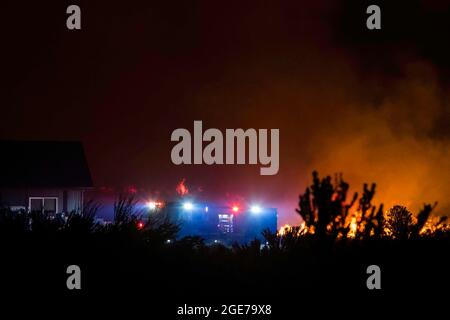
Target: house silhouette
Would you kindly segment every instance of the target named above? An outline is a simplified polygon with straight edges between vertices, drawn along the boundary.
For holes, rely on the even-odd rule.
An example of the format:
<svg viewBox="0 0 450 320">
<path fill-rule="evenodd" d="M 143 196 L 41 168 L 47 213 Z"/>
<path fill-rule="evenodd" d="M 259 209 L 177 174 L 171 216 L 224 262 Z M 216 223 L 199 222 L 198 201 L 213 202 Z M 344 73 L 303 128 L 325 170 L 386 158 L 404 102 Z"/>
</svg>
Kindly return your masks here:
<svg viewBox="0 0 450 320">
<path fill-rule="evenodd" d="M 81 142 L 39 141 L 0 141 L 0 205 L 9 207 L 13 210 L 39 211 L 49 214 L 77 211 L 83 208 L 84 192 L 93 186 L 90 173 Z"/>
</svg>

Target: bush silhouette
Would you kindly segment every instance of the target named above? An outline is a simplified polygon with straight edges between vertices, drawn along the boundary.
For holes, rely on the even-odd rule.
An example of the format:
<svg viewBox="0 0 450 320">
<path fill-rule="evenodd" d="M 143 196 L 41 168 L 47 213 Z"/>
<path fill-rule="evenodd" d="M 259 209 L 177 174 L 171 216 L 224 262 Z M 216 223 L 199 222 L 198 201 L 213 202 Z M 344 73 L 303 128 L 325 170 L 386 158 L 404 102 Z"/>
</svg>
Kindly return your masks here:
<svg viewBox="0 0 450 320">
<path fill-rule="evenodd" d="M 377 207 L 371 203 L 376 190 L 376 185 L 363 184 L 362 196 L 358 198 L 358 193 L 354 193 L 350 200 L 348 196 L 349 184 L 344 181 L 341 175 L 336 175 L 334 180 L 329 176 L 320 179 L 318 172 L 314 171 L 312 185 L 306 188 L 305 192 L 299 196 L 299 204 L 296 210 L 304 222 L 304 227 L 301 232 L 292 228 L 284 235 L 284 239 L 278 239 L 278 244 L 285 242 L 293 242 L 290 238 L 308 234 L 319 240 L 329 239 L 333 241 L 340 239 L 353 238 L 361 240 L 372 238 L 380 239 L 381 238 L 406 239 L 420 236 L 424 228 L 429 222 L 430 215 L 437 204 L 431 205 L 426 203 L 415 219 L 406 207 L 398 205 L 391 208 L 385 217 L 382 203 Z M 437 223 L 431 224 L 430 228 L 433 232 L 446 229 L 446 217 L 442 217 Z M 265 236 L 268 242 L 275 243 L 274 236 L 266 233 Z M 358 200 L 358 205 L 355 209 L 355 204 Z"/>
<path fill-rule="evenodd" d="M 228 246 L 221 244 L 208 246 L 200 236 L 194 235 L 180 239 L 178 233 L 180 226 L 172 223 L 165 209 L 145 217 L 146 212 L 138 210 L 133 197 L 119 196 L 114 205 L 114 221 L 105 225 L 95 223 L 99 205 L 91 202 L 82 209 L 57 219 L 39 213 L 15 212 L 6 207 L 0 208 L 0 239 L 1 253 L 0 276 L 11 278 L 11 286 L 17 286 L 17 279 L 24 279 L 25 286 L 29 286 L 30 278 L 37 282 L 36 289 L 45 286 L 57 290 L 61 287 L 60 278 L 49 284 L 53 272 L 60 274 L 74 261 L 87 268 L 90 279 L 88 291 L 134 292 L 135 289 L 144 288 L 165 297 L 222 294 L 227 287 L 233 288 L 233 296 L 276 296 L 282 293 L 299 301 L 331 292 L 334 300 L 348 292 L 360 293 L 362 276 L 368 265 L 375 263 L 388 267 L 396 283 L 406 282 L 418 274 L 446 270 L 450 267 L 445 261 L 450 241 L 450 233 L 444 217 L 434 221 L 432 213 L 437 204 L 427 205 L 415 216 L 404 207 L 395 206 L 385 213 L 382 205 L 373 205 L 376 184 L 364 184 L 361 193 L 350 193 L 350 188 L 341 175 L 321 177 L 314 171 L 312 184 L 300 196 L 297 211 L 304 221 L 302 225 L 289 227 L 280 232 L 263 231 L 265 242 L 255 241 Z M 429 283 L 441 286 L 445 279 L 438 278 Z M 37 272 L 31 277 L 21 278 L 26 272 Z"/>
<path fill-rule="evenodd" d="M 386 223 L 386 227 L 387 231 L 391 234 L 394 239 L 405 239 L 409 238 L 413 225 L 412 215 L 406 207 L 398 205 L 392 207 L 388 212 Z"/>
</svg>

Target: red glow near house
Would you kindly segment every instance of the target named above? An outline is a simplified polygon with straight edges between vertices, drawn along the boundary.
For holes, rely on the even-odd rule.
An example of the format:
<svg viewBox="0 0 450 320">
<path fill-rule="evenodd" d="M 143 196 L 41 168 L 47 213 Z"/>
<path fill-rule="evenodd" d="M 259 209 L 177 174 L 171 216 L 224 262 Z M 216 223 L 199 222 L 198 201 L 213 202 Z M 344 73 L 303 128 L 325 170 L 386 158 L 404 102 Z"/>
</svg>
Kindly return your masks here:
<svg viewBox="0 0 450 320">
<path fill-rule="evenodd" d="M 176 188 L 177 193 L 181 196 L 184 196 L 188 194 L 190 192 L 185 184 L 186 179 L 184 177 L 179 183 Z"/>
<path fill-rule="evenodd" d="M 138 191 L 138 189 L 134 186 L 131 185 L 131 186 L 126 187 L 126 193 L 131 194 L 136 194 Z"/>
<path fill-rule="evenodd" d="M 140 231 L 141 230 L 144 228 L 144 223 L 142 222 L 138 222 L 137 227 Z"/>
</svg>

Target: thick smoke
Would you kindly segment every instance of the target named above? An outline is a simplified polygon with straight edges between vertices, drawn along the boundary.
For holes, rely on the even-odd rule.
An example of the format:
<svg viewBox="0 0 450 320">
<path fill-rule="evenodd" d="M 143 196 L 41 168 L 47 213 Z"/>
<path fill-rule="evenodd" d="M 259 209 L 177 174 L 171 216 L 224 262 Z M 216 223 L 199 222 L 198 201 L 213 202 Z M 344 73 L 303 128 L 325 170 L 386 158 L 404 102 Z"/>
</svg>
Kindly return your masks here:
<svg viewBox="0 0 450 320">
<path fill-rule="evenodd" d="M 246 175 L 240 172 L 240 185 L 256 185 L 260 187 L 243 188 L 245 193 L 264 194 L 281 209 L 280 222 L 292 222 L 297 196 L 311 181 L 311 171 L 317 169 L 322 175 L 342 172 L 354 191 L 361 191 L 363 183 L 377 183 L 376 203 L 384 203 L 387 208 L 395 204 L 404 205 L 416 213 L 424 203 L 440 202 L 435 214 L 450 214 L 450 202 L 447 184 L 450 179 L 450 137 L 447 126 L 450 120 L 449 89 L 445 74 L 445 65 L 440 58 L 442 43 L 432 43 L 424 31 L 415 39 L 403 29 L 402 10 L 385 10 L 388 31 L 379 37 L 360 32 L 361 19 L 356 19 L 359 13 L 352 11 L 352 15 L 336 11 L 336 7 L 324 3 L 320 6 L 310 6 L 307 11 L 295 10 L 291 12 L 271 10 L 270 31 L 265 30 L 267 21 L 261 18 L 246 23 L 257 27 L 265 36 L 266 45 L 248 45 L 239 56 L 228 57 L 226 69 L 208 83 L 194 91 L 194 99 L 198 114 L 206 115 L 213 128 L 218 122 L 237 127 L 280 128 L 280 172 L 277 177 L 265 179 L 250 173 Z M 435 26 L 432 15 L 422 18 Z M 420 14 L 416 7 L 412 6 L 409 11 Z M 209 112 L 202 113 L 206 106 Z"/>
<path fill-rule="evenodd" d="M 354 191 L 361 191 L 363 183 L 377 183 L 376 204 L 384 203 L 387 208 L 395 204 L 404 205 L 416 213 L 424 203 L 440 202 L 435 214 L 448 214 L 450 207 L 447 184 L 450 179 L 449 139 L 442 132 L 440 125 L 449 119 L 448 93 L 440 83 L 435 69 L 431 63 L 412 59 L 400 66 L 402 75 L 394 78 L 377 75 L 362 76 L 345 54 L 335 55 L 332 66 L 324 67 L 323 62 L 330 58 L 323 55 L 290 68 L 289 72 L 279 68 L 268 70 L 255 70 L 250 62 L 246 68 L 230 71 L 217 86 L 221 90 L 199 91 L 197 105 L 210 105 L 209 124 L 213 127 L 219 120 L 239 127 L 280 128 L 280 174 L 267 180 L 252 173 L 240 174 L 239 189 L 246 185 L 260 184 L 262 193 L 281 209 L 280 222 L 294 222 L 294 209 L 298 195 L 311 180 L 311 171 L 317 169 L 322 175 L 342 172 Z M 241 79 L 234 87 L 228 83 L 231 78 Z M 228 114 L 221 113 L 225 108 Z"/>
<path fill-rule="evenodd" d="M 133 6 L 84 4 L 87 26 L 79 36 L 69 36 L 59 17 L 60 8 L 39 3 L 28 10 L 30 14 L 18 25 L 16 14 L 4 16 L 5 25 L 17 26 L 5 35 L 5 46 L 12 48 L 4 72 L 7 83 L 0 133 L 5 139 L 82 140 L 96 185 L 133 185 L 174 193 L 174 185 L 184 176 L 192 193 L 202 188 L 201 196 L 209 200 L 237 199 L 278 207 L 280 211 L 280 223 L 294 222 L 297 197 L 311 181 L 311 170 L 318 169 L 321 175 L 342 172 L 355 191 L 360 191 L 364 182 L 378 184 L 375 202 L 388 206 L 399 203 L 416 212 L 424 202 L 440 202 L 435 213 L 450 214 L 450 201 L 448 196 L 449 166 L 449 120 L 450 46 L 445 36 L 450 28 L 450 3 L 438 0 L 392 1 L 377 1 L 382 8 L 382 30 L 370 33 L 365 26 L 366 8 L 372 1 L 329 0 L 305 1 L 252 1 L 240 2 L 199 0 L 197 4 L 162 1 L 136 1 Z M 275 177 L 261 177 L 257 166 L 174 166 L 170 160 L 171 132 L 179 127 L 192 130 L 193 120 L 202 120 L 205 128 L 280 128 L 280 171 Z M 117 20 L 110 17 L 123 17 L 125 9 L 127 18 Z M 7 12 L 22 12 L 18 7 Z M 70 119 L 71 126 L 60 119 Z"/>
</svg>

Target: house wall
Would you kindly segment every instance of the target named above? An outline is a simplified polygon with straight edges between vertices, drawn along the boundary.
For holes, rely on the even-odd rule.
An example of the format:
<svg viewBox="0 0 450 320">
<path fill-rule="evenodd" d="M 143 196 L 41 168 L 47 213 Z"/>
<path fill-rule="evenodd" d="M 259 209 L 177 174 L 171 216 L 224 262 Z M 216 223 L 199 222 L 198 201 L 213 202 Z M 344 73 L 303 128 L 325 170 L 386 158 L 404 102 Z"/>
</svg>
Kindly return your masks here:
<svg viewBox="0 0 450 320">
<path fill-rule="evenodd" d="M 77 190 L 57 189 L 0 189 L 0 204 L 18 209 L 23 208 L 28 209 L 30 197 L 58 197 L 58 212 L 68 212 L 82 208 L 83 195 L 83 191 L 78 189 Z"/>
<path fill-rule="evenodd" d="M 67 212 L 76 211 L 80 211 L 83 207 L 83 191 L 79 190 L 68 190 L 67 193 Z"/>
</svg>

